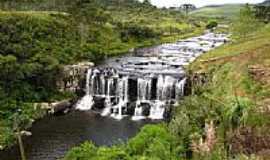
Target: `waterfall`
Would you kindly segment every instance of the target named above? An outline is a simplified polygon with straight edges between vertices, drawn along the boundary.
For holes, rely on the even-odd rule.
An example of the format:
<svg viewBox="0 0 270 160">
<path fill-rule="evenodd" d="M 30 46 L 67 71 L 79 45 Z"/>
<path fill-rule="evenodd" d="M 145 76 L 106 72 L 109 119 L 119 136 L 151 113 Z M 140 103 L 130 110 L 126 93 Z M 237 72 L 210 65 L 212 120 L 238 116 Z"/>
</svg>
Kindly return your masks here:
<svg viewBox="0 0 270 160">
<path fill-rule="evenodd" d="M 107 116 L 111 114 L 112 104 L 111 100 L 112 96 L 111 98 L 112 95 L 113 83 L 114 80 L 111 78 L 110 77 L 107 81 L 107 90 L 105 98 L 105 107 L 102 112 L 101 115 L 103 116 Z"/>
<path fill-rule="evenodd" d="M 184 89 L 187 80 L 188 79 L 184 78 L 183 79 L 179 81 L 176 85 L 176 100 L 180 100 L 180 98 L 184 96 L 185 93 L 184 92 L 185 87 Z"/>
<path fill-rule="evenodd" d="M 175 102 L 174 106 L 178 106 L 179 104 L 179 100 L 180 102 L 181 97 L 183 97 L 185 93 L 185 87 L 187 79 L 185 78 L 184 78 L 178 82 L 175 87 L 176 87 L 176 91 L 175 95 L 176 99 L 176 104 Z"/>
<path fill-rule="evenodd" d="M 152 79 L 150 78 L 138 78 L 137 83 L 137 98 L 136 105 L 134 113 L 134 117 L 133 115 L 132 120 L 138 120 L 145 119 L 145 116 L 143 114 L 143 106 L 142 108 L 141 103 L 146 103 L 150 104 L 152 84 Z"/>
<path fill-rule="evenodd" d="M 138 81 L 137 91 L 138 95 L 137 100 L 140 101 L 150 100 L 151 96 L 151 87 L 152 81 L 153 80 L 149 79 L 138 78 L 137 82 Z"/>
<path fill-rule="evenodd" d="M 179 100 L 181 100 L 184 95 L 186 81 L 184 68 L 199 56 L 208 51 L 223 44 L 228 40 L 227 35 L 223 34 L 207 33 L 204 35 L 183 40 L 177 42 L 172 44 L 165 44 L 153 48 L 138 50 L 135 53 L 139 55 L 123 57 L 110 60 L 104 65 L 98 68 L 90 69 L 88 70 L 86 78 L 86 95 L 76 104 L 76 109 L 81 110 L 90 110 L 94 105 L 94 109 L 100 111 L 102 116 L 110 116 L 116 119 L 121 119 L 128 114 L 132 115 L 132 120 L 139 120 L 147 118 L 154 119 L 163 119 L 164 114 L 172 105 L 177 106 Z"/>
<path fill-rule="evenodd" d="M 143 116 L 143 107 L 140 106 L 140 104 L 136 104 L 136 107 L 134 112 L 134 116 L 132 116 L 132 120 L 135 121 L 141 120 L 146 118 L 147 117 Z"/>
<path fill-rule="evenodd" d="M 115 118 L 115 119 L 119 119 L 119 120 L 123 118 L 123 107 L 127 107 L 126 106 L 128 102 L 128 77 L 125 77 L 118 79 L 117 88 L 117 95 L 119 95 L 118 100 L 119 101 L 117 105 L 113 107 L 114 111 L 114 112 L 111 116 Z"/>
<path fill-rule="evenodd" d="M 100 75 L 100 95 L 102 96 L 106 96 L 106 87 L 105 83 L 106 83 L 105 79 L 105 75 L 101 74 L 103 75 Z"/>
<path fill-rule="evenodd" d="M 90 110 L 94 104 L 93 93 L 92 86 L 94 78 L 95 77 L 91 77 L 92 71 L 90 68 L 87 72 L 86 81 L 86 94 L 76 105 L 76 109 L 79 110 L 85 111 L 86 110 Z"/>
<path fill-rule="evenodd" d="M 165 108 L 166 104 L 165 101 L 163 101 L 157 100 L 152 106 L 150 110 L 150 114 L 148 118 L 153 119 L 163 119 L 164 111 L 165 113 Z"/>
<path fill-rule="evenodd" d="M 158 100 L 162 100 L 163 96 L 163 89 L 164 83 L 164 79 L 162 75 L 160 75 L 158 76 L 157 85 L 157 98 Z"/>
</svg>

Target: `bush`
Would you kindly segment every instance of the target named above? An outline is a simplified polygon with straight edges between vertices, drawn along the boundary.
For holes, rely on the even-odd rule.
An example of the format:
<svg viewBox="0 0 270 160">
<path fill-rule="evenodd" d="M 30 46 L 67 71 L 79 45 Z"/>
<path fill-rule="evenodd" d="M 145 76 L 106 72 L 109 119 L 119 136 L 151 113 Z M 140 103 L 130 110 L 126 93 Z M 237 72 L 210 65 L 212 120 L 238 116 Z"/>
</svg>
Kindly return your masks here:
<svg viewBox="0 0 270 160">
<path fill-rule="evenodd" d="M 251 6 L 247 4 L 246 6 L 241 9 L 239 14 L 237 18 L 233 24 L 233 30 L 234 36 L 236 36 L 238 38 L 246 38 L 252 33 L 253 33 L 260 28 L 261 25 L 258 20 L 255 16 L 253 10 Z"/>
<path fill-rule="evenodd" d="M 71 151 L 69 151 L 65 159 L 70 160 L 90 160 L 90 158 L 95 157 L 97 154 L 97 149 L 94 145 L 94 144 L 90 142 L 86 142 L 81 145 L 81 146 L 73 148 Z"/>
<path fill-rule="evenodd" d="M 166 128 L 166 127 L 159 125 L 146 125 L 137 136 L 129 141 L 127 148 L 129 154 L 134 156 L 135 155 L 139 156 L 156 157 L 156 159 L 169 159 L 169 157 L 173 156 L 173 153 L 171 152 L 173 148 L 172 146 L 173 142 L 173 138 L 169 133 Z"/>
<path fill-rule="evenodd" d="M 215 21 L 210 21 L 206 26 L 207 29 L 212 29 L 218 26 L 218 23 Z"/>
<path fill-rule="evenodd" d="M 136 160 L 134 159 L 143 160 L 165 160 L 169 159 L 173 160 L 176 159 L 174 142 L 174 138 L 169 133 L 166 127 L 162 125 L 148 125 L 143 127 L 140 133 L 135 137 L 130 140 L 129 143 L 122 146 L 104 147 L 96 148 L 91 142 L 87 142 L 78 147 L 73 148 L 70 152 L 66 155 L 65 160 Z"/>
<path fill-rule="evenodd" d="M 137 24 L 125 24 L 120 28 L 121 30 L 121 37 L 122 41 L 126 42 L 131 39 L 134 38 L 138 41 L 145 39 L 154 38 L 158 37 L 160 34 L 156 32 L 152 29 L 146 26 L 141 26 Z"/>
</svg>

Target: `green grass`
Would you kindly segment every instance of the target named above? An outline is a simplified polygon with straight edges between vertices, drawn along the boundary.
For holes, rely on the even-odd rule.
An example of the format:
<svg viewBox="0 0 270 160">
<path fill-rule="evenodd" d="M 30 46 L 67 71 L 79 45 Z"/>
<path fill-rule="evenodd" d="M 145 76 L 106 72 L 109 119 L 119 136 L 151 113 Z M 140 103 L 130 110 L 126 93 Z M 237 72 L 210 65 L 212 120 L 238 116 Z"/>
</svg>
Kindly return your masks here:
<svg viewBox="0 0 270 160">
<path fill-rule="evenodd" d="M 238 14 L 240 10 L 243 5 L 241 4 L 225 4 L 227 5 L 213 6 L 208 6 L 200 8 L 192 12 L 191 15 L 196 16 L 203 17 L 220 18 L 232 19 Z"/>
<path fill-rule="evenodd" d="M 234 95 L 236 91 L 239 96 L 244 96 L 260 98 L 266 98 L 264 97 L 260 97 L 262 92 L 266 92 L 261 87 L 259 91 L 254 88 L 257 85 L 263 85 L 256 81 L 250 79 L 248 67 L 252 65 L 259 65 L 269 67 L 270 55 L 270 26 L 268 25 L 248 37 L 248 38 L 230 42 L 230 43 L 221 47 L 202 56 L 193 63 L 189 68 L 191 70 L 197 72 L 204 72 L 209 73 L 214 76 L 213 82 L 217 85 L 212 87 L 216 89 L 212 91 L 221 93 L 216 93 L 224 97 L 227 96 Z M 248 84 L 254 87 L 247 87 Z M 270 88 L 264 88 L 269 90 Z M 224 91 L 228 90 L 228 92 Z"/>
</svg>

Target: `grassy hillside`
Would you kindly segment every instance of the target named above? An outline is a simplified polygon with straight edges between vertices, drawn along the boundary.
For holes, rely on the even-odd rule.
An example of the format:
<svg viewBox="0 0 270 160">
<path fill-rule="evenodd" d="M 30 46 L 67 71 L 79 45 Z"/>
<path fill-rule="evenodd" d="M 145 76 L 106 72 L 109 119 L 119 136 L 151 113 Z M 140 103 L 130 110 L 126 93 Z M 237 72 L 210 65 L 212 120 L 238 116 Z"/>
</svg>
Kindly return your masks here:
<svg viewBox="0 0 270 160">
<path fill-rule="evenodd" d="M 218 18 L 222 18 L 231 19 L 235 17 L 239 12 L 242 6 L 244 5 L 240 4 L 226 4 L 226 5 L 208 6 L 200 8 L 192 12 L 191 15 L 197 16 L 200 17 L 205 17 Z"/>
<path fill-rule="evenodd" d="M 193 95 L 186 97 L 181 107 L 177 108 L 173 120 L 170 125 L 176 135 L 181 131 L 179 126 L 180 122 L 189 121 L 185 126 L 193 126 L 186 135 L 194 135 L 189 137 L 191 141 L 199 137 L 196 141 L 195 145 L 198 152 L 197 156 L 206 158 L 204 154 L 210 154 L 203 150 L 204 145 L 208 145 L 215 141 L 216 145 L 212 144 L 212 152 L 209 156 L 221 159 L 229 159 L 228 157 L 237 155 L 243 157 L 249 157 L 253 154 L 258 158 L 269 158 L 269 153 L 264 151 L 269 149 L 269 140 L 270 118 L 269 113 L 270 83 L 270 54 L 269 56 L 270 47 L 269 43 L 270 37 L 270 26 L 268 25 L 246 38 L 235 40 L 228 44 L 210 52 L 202 56 L 193 63 L 189 68 L 190 74 L 198 76 L 201 75 L 206 76 L 207 83 L 203 85 L 199 82 L 194 82 L 192 90 Z M 205 131 L 203 125 L 213 123 L 216 131 Z M 203 145 L 199 145 L 199 138 L 207 135 L 211 136 L 212 132 L 217 136 L 214 138 L 203 138 Z M 190 118 L 180 118 L 187 116 Z"/>
</svg>

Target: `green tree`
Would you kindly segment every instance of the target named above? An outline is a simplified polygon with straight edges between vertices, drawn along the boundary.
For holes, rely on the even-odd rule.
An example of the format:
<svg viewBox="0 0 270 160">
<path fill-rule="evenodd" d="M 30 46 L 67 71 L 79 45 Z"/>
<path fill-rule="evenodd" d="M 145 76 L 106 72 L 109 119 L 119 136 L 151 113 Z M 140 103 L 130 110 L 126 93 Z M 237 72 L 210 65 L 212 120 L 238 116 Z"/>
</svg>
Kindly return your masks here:
<svg viewBox="0 0 270 160">
<path fill-rule="evenodd" d="M 145 6 L 152 6 L 151 1 L 152 0 L 144 0 L 143 3 Z"/>
<path fill-rule="evenodd" d="M 179 7 L 185 12 L 186 16 L 190 13 L 189 12 L 197 8 L 196 7 L 196 6 L 192 4 L 184 4 Z"/>
<path fill-rule="evenodd" d="M 257 30 L 258 28 L 259 23 L 255 16 L 251 6 L 248 4 L 246 4 L 245 7 L 244 7 L 241 9 L 238 17 L 233 24 L 233 29 L 234 35 L 235 35 L 240 38 L 245 38 L 253 32 Z"/>
<path fill-rule="evenodd" d="M 212 29 L 218 26 L 218 23 L 216 21 L 212 20 L 211 21 L 210 20 L 206 26 L 207 29 Z"/>
<path fill-rule="evenodd" d="M 264 22 L 268 23 L 270 20 L 270 5 L 256 5 L 255 7 L 255 11 L 256 17 L 263 21 Z"/>
</svg>

